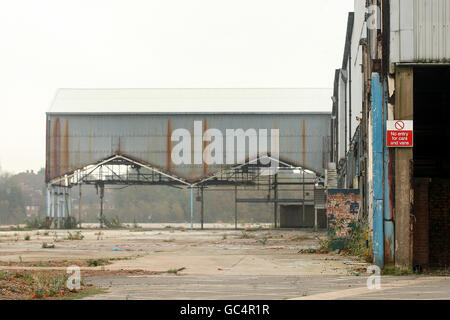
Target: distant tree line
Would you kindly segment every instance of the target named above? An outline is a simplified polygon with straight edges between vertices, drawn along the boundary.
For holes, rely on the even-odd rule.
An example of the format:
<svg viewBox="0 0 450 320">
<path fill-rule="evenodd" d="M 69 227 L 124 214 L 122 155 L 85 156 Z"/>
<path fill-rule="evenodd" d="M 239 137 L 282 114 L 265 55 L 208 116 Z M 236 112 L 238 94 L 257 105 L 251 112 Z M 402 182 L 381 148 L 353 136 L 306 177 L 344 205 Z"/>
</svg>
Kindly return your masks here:
<svg viewBox="0 0 450 320">
<path fill-rule="evenodd" d="M 190 191 L 186 189 L 181 189 L 165 186 L 130 186 L 126 187 L 114 186 L 106 186 L 105 194 L 104 216 L 109 219 L 117 218 L 122 222 L 133 222 L 142 223 L 153 222 L 157 223 L 176 222 L 190 222 Z M 44 178 L 44 171 L 42 168 L 38 173 L 28 172 L 15 175 L 0 172 L 0 224 L 19 224 L 27 221 L 25 206 L 27 205 L 24 188 L 28 190 L 40 190 L 42 195 L 39 211 L 39 219 L 44 219 L 46 214 L 46 188 Z M 216 191 L 212 189 L 205 189 L 204 196 L 205 222 L 234 222 L 234 189 Z M 273 204 L 238 203 L 238 222 L 272 222 Z M 81 218 L 83 222 L 98 222 L 99 214 L 99 197 L 95 187 L 91 186 L 82 186 L 82 214 Z M 78 206 L 79 190 L 77 186 L 71 189 L 72 203 L 72 215 L 78 220 Z M 256 197 L 264 199 L 267 195 L 267 191 L 239 191 L 239 198 L 245 198 Z M 196 189 L 194 196 L 194 219 L 196 223 L 200 222 L 200 202 L 196 201 L 199 194 Z"/>
<path fill-rule="evenodd" d="M 26 218 L 25 207 L 23 198 L 22 191 L 19 185 L 12 175 L 5 173 L 0 173 L 0 224 L 14 224 L 23 223 Z"/>
</svg>

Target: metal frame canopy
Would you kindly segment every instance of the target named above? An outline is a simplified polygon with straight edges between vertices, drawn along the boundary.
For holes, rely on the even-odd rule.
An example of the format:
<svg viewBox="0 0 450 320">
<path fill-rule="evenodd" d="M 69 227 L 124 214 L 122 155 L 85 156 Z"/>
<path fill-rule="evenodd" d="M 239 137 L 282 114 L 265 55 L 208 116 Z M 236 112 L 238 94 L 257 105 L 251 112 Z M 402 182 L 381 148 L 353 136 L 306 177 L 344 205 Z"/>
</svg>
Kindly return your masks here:
<svg viewBox="0 0 450 320">
<path fill-rule="evenodd" d="M 105 184 L 140 185 L 167 185 L 202 189 L 209 186 L 227 186 L 273 184 L 275 174 L 261 174 L 269 165 L 290 170 L 304 170 L 323 177 L 328 161 L 331 112 L 328 112 L 331 90 L 327 89 L 59 89 L 50 110 L 46 115 L 46 180 L 49 190 L 47 215 L 55 217 L 54 211 L 70 210 L 66 202 L 71 186 L 85 184 L 93 184 L 101 188 L 100 198 Z M 190 135 L 186 141 L 190 155 L 191 162 L 179 164 L 173 161 L 172 153 L 180 141 L 173 140 L 173 135 L 178 129 Z M 223 160 L 212 164 L 205 159 L 205 148 L 218 137 L 204 139 L 212 132 L 222 134 L 217 145 L 222 146 Z M 244 137 L 244 154 L 239 155 L 238 144 L 228 130 L 240 130 Z M 263 139 L 269 152 L 263 157 L 250 148 L 250 142 L 254 138 L 260 148 Z M 235 164 L 225 160 L 230 150 L 245 160 Z M 278 157 L 273 157 L 271 151 L 277 149 Z M 275 140 L 271 134 L 274 130 L 278 132 Z M 299 179 L 291 184 L 302 184 Z"/>
</svg>

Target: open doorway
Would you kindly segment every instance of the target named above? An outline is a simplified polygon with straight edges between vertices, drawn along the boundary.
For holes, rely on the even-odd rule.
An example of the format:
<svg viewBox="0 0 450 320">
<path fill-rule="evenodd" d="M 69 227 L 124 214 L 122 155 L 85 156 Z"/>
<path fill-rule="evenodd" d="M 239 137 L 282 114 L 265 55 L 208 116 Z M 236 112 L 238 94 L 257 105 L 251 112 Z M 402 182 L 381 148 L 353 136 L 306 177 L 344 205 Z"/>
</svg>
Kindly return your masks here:
<svg viewBox="0 0 450 320">
<path fill-rule="evenodd" d="M 434 67 L 415 67 L 414 73 L 414 203 L 413 264 L 419 268 L 447 268 L 450 264 L 450 163 L 448 153 L 450 134 L 450 66 Z"/>
</svg>

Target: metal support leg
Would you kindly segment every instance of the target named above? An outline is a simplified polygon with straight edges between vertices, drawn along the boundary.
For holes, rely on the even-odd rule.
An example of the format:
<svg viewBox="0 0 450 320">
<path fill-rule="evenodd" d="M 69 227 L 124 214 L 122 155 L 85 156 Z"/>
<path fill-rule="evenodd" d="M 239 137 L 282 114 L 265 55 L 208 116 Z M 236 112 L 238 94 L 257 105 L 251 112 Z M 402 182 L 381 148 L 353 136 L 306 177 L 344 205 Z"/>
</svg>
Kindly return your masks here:
<svg viewBox="0 0 450 320">
<path fill-rule="evenodd" d="M 201 187 L 201 217 L 201 228 L 203 231 L 204 227 L 204 187 Z"/>
<path fill-rule="evenodd" d="M 193 230 L 193 224 L 194 206 L 194 190 L 191 186 L 190 191 L 190 215 L 191 213 L 190 220 L 190 229 Z"/>
<path fill-rule="evenodd" d="M 81 183 L 79 186 L 79 197 L 78 210 L 79 226 L 80 230 L 82 227 L 81 217 L 82 211 L 82 192 Z"/>
<path fill-rule="evenodd" d="M 302 216 L 303 226 L 306 226 L 306 222 L 305 203 L 306 199 L 305 186 L 305 171 L 306 170 L 302 169 L 303 174 L 302 177 L 302 189 L 303 187 L 302 194 L 303 199 L 302 210 Z"/>
<path fill-rule="evenodd" d="M 100 219 L 99 217 L 100 223 L 100 228 L 103 228 L 103 213 L 104 195 L 104 185 L 102 184 L 100 184 Z"/>
<path fill-rule="evenodd" d="M 235 186 L 235 229 L 237 229 L 237 219 L 238 215 L 237 206 L 237 183 Z"/>
<path fill-rule="evenodd" d="M 314 217 L 315 221 L 314 219 L 314 230 L 318 230 L 318 215 L 317 208 L 315 208 Z"/>
<path fill-rule="evenodd" d="M 275 200 L 274 205 L 274 228 L 277 228 L 278 212 L 278 204 Z M 278 200 L 278 185 L 277 180 L 278 174 L 275 174 L 274 183 L 274 199 L 277 200 Z"/>
<path fill-rule="evenodd" d="M 56 194 L 57 204 L 57 228 L 60 229 L 61 225 L 60 221 L 61 213 L 61 201 L 60 192 L 60 188 L 57 188 Z"/>
<path fill-rule="evenodd" d="M 61 199 L 61 222 L 62 228 L 65 228 L 66 217 L 67 201 L 67 197 L 66 188 L 62 188 Z"/>
<path fill-rule="evenodd" d="M 55 188 L 53 187 L 51 187 L 51 213 L 49 227 L 50 228 L 52 224 L 54 224 L 55 219 L 56 203 Z"/>
<path fill-rule="evenodd" d="M 70 219 L 72 226 L 72 209 L 71 192 L 71 188 L 68 188 L 67 193 L 67 207 L 68 219 Z"/>
<path fill-rule="evenodd" d="M 52 203 L 52 199 L 51 188 L 50 183 L 47 187 L 47 194 L 46 211 L 46 228 L 49 228 L 50 217 L 51 213 Z"/>
</svg>

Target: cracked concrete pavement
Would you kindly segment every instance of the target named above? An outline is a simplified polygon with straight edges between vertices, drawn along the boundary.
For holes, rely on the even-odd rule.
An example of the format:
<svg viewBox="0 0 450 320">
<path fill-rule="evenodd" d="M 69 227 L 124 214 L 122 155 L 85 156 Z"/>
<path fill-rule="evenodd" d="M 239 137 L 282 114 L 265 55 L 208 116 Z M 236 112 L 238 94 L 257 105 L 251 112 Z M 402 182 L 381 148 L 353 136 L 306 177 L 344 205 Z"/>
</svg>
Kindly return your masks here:
<svg viewBox="0 0 450 320">
<path fill-rule="evenodd" d="M 103 271 L 138 270 L 160 272 L 154 275 L 121 275 L 107 274 L 84 278 L 87 282 L 106 289 L 105 293 L 85 298 L 92 299 L 324 299 L 450 299 L 450 278 L 423 276 L 393 277 L 383 276 L 381 290 L 369 290 L 366 285 L 367 275 L 364 271 L 368 264 L 352 257 L 335 254 L 304 254 L 299 250 L 319 247 L 318 238 L 325 238 L 326 233 L 307 230 L 275 230 L 241 225 L 242 230 L 234 230 L 225 224 L 206 225 L 206 230 L 190 230 L 186 224 L 150 224 L 136 230 L 104 230 L 82 229 L 83 240 L 64 240 L 68 232 L 63 230 L 39 231 L 0 231 L 0 269 L 10 269 L 7 262 L 17 262 L 98 259 L 115 259 L 111 264 L 97 267 L 81 268 L 83 277 L 83 269 Z M 55 243 L 55 249 L 42 249 L 42 242 Z M 166 271 L 185 268 L 175 275 Z M 32 237 L 28 242 L 23 239 L 26 233 Z"/>
</svg>

